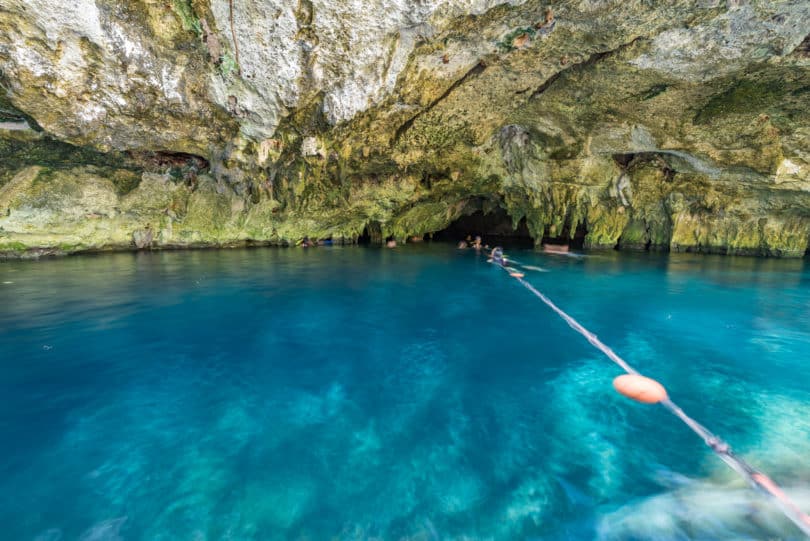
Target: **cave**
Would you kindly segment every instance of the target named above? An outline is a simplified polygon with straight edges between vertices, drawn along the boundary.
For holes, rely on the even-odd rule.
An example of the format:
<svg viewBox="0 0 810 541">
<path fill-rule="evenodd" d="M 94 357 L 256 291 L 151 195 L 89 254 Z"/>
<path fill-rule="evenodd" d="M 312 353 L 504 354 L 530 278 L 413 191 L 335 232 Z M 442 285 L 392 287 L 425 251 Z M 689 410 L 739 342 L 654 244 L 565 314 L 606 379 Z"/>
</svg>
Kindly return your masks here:
<svg viewBox="0 0 810 541">
<path fill-rule="evenodd" d="M 366 226 L 361 234 L 357 239 L 357 244 L 361 245 L 378 244 L 382 244 L 383 241 L 381 224 L 376 221 L 371 221 Z"/>
<path fill-rule="evenodd" d="M 579 250 L 584 249 L 585 239 L 588 233 L 586 225 L 584 222 L 577 223 L 572 234 L 570 221 L 566 220 L 562 230 L 558 236 L 550 236 L 548 226 L 542 240 L 542 244 L 565 245 L 572 249 Z"/>
<path fill-rule="evenodd" d="M 474 237 L 479 234 L 485 244 L 496 245 L 525 246 L 530 247 L 534 245 L 534 241 L 529 232 L 525 217 L 519 221 L 517 228 L 513 227 L 513 220 L 505 210 L 499 208 L 487 213 L 480 210 L 460 217 L 451 223 L 443 230 L 433 233 L 432 241 L 457 242 L 464 239 L 468 236 Z"/>
<path fill-rule="evenodd" d="M 651 165 L 656 168 L 660 169 L 666 182 L 672 182 L 677 171 L 670 163 L 665 152 L 645 151 L 643 152 L 629 153 L 617 153 L 612 155 L 614 162 L 625 172 L 630 171 L 637 167 L 645 165 Z"/>
</svg>

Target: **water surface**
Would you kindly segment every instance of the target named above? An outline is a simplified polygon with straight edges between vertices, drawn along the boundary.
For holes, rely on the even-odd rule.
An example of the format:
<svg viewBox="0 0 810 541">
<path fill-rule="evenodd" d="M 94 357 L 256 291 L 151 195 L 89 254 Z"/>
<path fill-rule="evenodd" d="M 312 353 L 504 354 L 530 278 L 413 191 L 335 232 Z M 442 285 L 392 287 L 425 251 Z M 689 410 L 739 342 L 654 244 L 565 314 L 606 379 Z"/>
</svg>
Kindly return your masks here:
<svg viewBox="0 0 810 541">
<path fill-rule="evenodd" d="M 700 441 L 661 408 L 630 403 L 613 393 L 610 382 L 619 371 L 511 278 L 478 256 L 442 245 L 406 246 L 393 250 L 354 248 L 232 250 L 103 255 L 0 264 L 0 534 L 2 540 L 300 540 L 800 539 L 798 532 L 734 479 Z M 513 255 L 548 272 L 527 271 L 527 278 L 640 370 L 663 381 L 681 407 L 728 440 L 739 453 L 786 485 L 808 509 L 810 470 L 810 275 L 803 262 L 722 257 L 600 254 L 582 259 L 522 252 Z"/>
</svg>

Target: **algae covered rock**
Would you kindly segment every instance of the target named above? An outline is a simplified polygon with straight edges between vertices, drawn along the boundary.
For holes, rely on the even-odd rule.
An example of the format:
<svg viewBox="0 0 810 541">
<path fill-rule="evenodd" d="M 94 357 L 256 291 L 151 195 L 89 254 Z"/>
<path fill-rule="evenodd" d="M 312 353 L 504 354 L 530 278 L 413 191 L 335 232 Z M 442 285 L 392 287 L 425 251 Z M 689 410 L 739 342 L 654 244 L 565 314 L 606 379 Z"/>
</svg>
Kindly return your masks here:
<svg viewBox="0 0 810 541">
<path fill-rule="evenodd" d="M 537 241 L 578 238 L 589 248 L 653 249 L 781 256 L 803 256 L 810 237 L 810 37 L 810 4 L 802 0 L 734 2 L 625 2 L 501 0 L 368 1 L 190 0 L 113 2 L 106 0 L 7 0 L 0 10 L 0 240 L 18 249 L 62 247 L 66 250 L 263 243 L 293 244 L 306 236 L 352 242 L 362 235 L 403 239 L 442 230 L 464 215 L 501 209 Z"/>
</svg>

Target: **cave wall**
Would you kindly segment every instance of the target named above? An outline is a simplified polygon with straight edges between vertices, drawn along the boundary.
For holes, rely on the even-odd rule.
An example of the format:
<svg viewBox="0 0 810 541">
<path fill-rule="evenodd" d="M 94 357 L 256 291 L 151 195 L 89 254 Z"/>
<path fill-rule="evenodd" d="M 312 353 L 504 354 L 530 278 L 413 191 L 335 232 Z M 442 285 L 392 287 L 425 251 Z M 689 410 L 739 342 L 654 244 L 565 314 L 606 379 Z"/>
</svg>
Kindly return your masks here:
<svg viewBox="0 0 810 541">
<path fill-rule="evenodd" d="M 470 201 L 483 198 L 525 224 L 535 241 L 586 228 L 585 246 L 784 256 L 803 256 L 810 237 L 810 41 L 807 36 L 810 5 L 805 1 L 648 1 L 571 0 L 558 2 L 478 0 L 348 0 L 283 2 L 279 0 L 135 0 L 125 3 L 102 0 L 4 0 L 0 14 L 0 253 L 69 253 L 89 249 L 226 245 L 250 242 L 293 244 L 306 235 L 355 241 L 369 224 L 378 224 L 382 235 L 401 239 L 441 230 L 470 210 Z"/>
</svg>

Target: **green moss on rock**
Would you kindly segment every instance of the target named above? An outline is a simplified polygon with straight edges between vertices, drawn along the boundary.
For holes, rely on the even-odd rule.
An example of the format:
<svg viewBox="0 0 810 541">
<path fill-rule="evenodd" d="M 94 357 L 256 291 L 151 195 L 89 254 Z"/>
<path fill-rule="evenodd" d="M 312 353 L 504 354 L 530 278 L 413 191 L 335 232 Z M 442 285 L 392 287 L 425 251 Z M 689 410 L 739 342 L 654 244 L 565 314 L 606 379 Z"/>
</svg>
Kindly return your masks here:
<svg viewBox="0 0 810 541">
<path fill-rule="evenodd" d="M 591 2 L 588 8 L 566 1 L 553 5 L 557 26 L 539 32 L 551 14 L 545 2 L 502 3 L 474 16 L 446 5 L 432 14 L 428 25 L 364 36 L 387 51 L 384 70 L 345 80 L 336 79 L 340 61 L 316 77 L 323 58 L 352 61 L 370 51 L 335 51 L 354 32 L 380 32 L 380 26 L 325 28 L 327 10 L 346 6 L 301 2 L 295 11 L 301 55 L 288 58 L 294 82 L 256 71 L 263 66 L 237 66 L 228 31 L 230 10 L 203 0 L 122 3 L 105 0 L 96 3 L 106 22 L 115 22 L 128 41 L 123 48 L 118 36 L 49 43 L 35 16 L 16 8 L 0 14 L 0 28 L 42 59 L 41 76 L 0 50 L 0 61 L 14 69 L 14 81 L 0 80 L 0 121 L 36 117 L 49 134 L 0 132 L 0 225 L 4 242 L 63 251 L 133 246 L 134 235 L 152 231 L 151 247 L 229 245 L 247 242 L 294 244 L 304 236 L 354 240 L 365 228 L 401 239 L 435 231 L 484 204 L 504 208 L 516 225 L 523 220 L 537 243 L 544 237 L 570 237 L 584 224 L 588 247 L 646 248 L 788 256 L 803 255 L 810 233 L 810 175 L 806 154 L 810 114 L 805 46 L 788 51 L 803 6 L 785 4 L 777 14 L 767 2 L 750 10 L 683 2 L 634 4 L 630 18 L 626 8 Z M 739 55 L 720 64 L 707 53 L 705 37 L 720 35 Z M 248 30 L 260 4 L 237 5 L 236 32 Z M 245 64 L 274 54 L 244 32 L 237 35 L 250 42 Z M 60 53 L 76 55 L 81 78 L 59 71 Z M 212 166 L 176 166 L 177 152 L 194 153 Z M 364 110 L 346 119 L 334 112 L 344 105 Z M 666 37 L 678 34 L 676 50 Z"/>
<path fill-rule="evenodd" d="M 172 0 L 171 5 L 174 11 L 177 15 L 181 23 L 184 30 L 192 32 L 198 37 L 202 37 L 203 32 L 200 20 L 195 14 L 191 0 Z"/>
<path fill-rule="evenodd" d="M 744 79 L 736 82 L 729 89 L 722 93 L 714 96 L 700 109 L 694 119 L 696 124 L 705 124 L 714 118 L 726 115 L 742 113 L 749 113 L 753 111 L 764 111 L 771 107 L 784 93 L 784 87 L 777 82 L 757 82 Z"/>
</svg>

